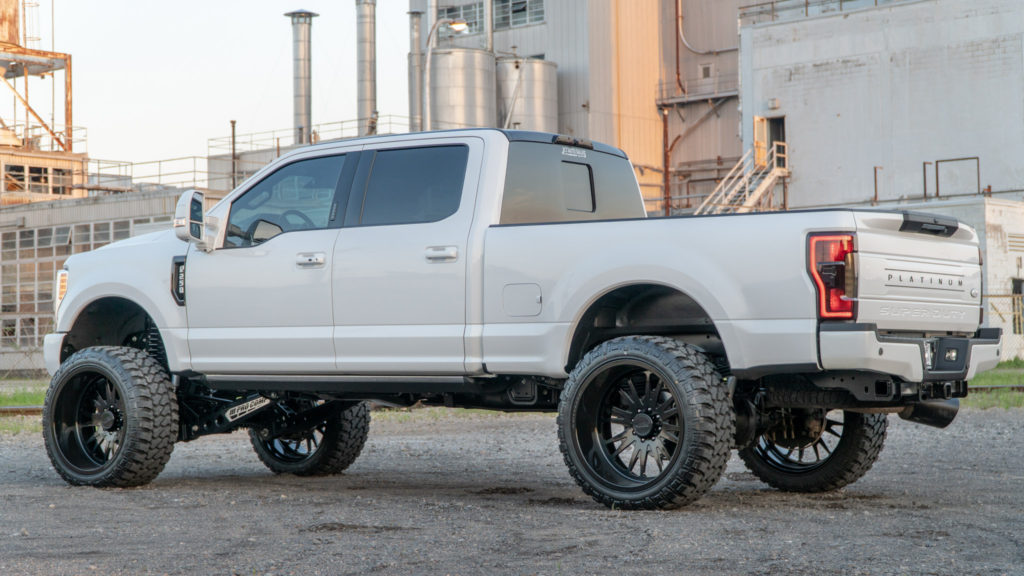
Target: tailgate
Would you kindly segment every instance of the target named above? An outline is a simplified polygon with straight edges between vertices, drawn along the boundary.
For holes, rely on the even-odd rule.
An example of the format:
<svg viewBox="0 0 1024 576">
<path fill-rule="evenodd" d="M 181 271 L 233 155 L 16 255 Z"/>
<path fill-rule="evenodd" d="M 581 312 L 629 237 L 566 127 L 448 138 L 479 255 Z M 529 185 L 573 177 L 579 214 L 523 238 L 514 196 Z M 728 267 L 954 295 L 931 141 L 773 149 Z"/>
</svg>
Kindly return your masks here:
<svg viewBox="0 0 1024 576">
<path fill-rule="evenodd" d="M 857 228 L 855 263 L 857 273 L 857 323 L 875 323 L 880 330 L 938 333 L 942 332 L 975 333 L 979 324 L 982 284 L 977 235 L 973 229 L 951 218 L 913 213 L 856 212 L 855 217 Z"/>
</svg>

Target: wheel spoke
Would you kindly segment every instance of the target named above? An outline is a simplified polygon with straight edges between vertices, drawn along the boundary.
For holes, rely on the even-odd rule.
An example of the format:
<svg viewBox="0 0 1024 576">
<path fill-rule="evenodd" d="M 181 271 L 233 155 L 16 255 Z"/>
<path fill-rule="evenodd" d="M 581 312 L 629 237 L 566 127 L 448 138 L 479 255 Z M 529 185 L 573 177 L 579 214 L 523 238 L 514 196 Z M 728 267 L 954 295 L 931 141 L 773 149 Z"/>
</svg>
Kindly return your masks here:
<svg viewBox="0 0 1024 576">
<path fill-rule="evenodd" d="M 645 446 L 643 448 L 643 452 L 642 457 L 640 461 L 640 477 L 646 476 L 646 469 L 649 453 L 649 449 Z"/>
<path fill-rule="evenodd" d="M 634 382 L 630 378 L 627 382 L 629 389 L 629 397 L 631 401 L 631 407 L 637 408 L 641 406 L 641 403 L 639 395 L 637 392 Z"/>
<path fill-rule="evenodd" d="M 634 468 L 639 458 L 640 453 L 640 449 L 636 442 L 634 442 L 634 449 L 631 455 L 627 468 L 631 473 Z"/>
<path fill-rule="evenodd" d="M 679 439 L 678 435 L 667 429 L 664 425 L 659 435 L 659 438 L 678 444 L 679 443 Z"/>
<path fill-rule="evenodd" d="M 612 415 L 610 419 L 612 423 L 624 425 L 625 426 L 630 424 L 632 414 L 624 409 L 617 407 L 612 407 L 611 412 Z"/>
<path fill-rule="evenodd" d="M 816 449 L 819 444 L 825 451 L 827 456 L 831 456 L 832 452 L 832 450 L 824 440 L 819 440 L 816 444 Z"/>
<path fill-rule="evenodd" d="M 628 435 L 630 431 L 623 429 L 622 431 L 612 437 L 605 440 L 604 441 L 605 444 L 613 444 L 618 441 L 625 439 Z"/>
<path fill-rule="evenodd" d="M 635 446 L 636 442 L 636 438 L 629 438 L 622 443 L 615 451 L 612 455 L 613 458 L 618 458 L 625 450 L 631 446 Z"/>
</svg>

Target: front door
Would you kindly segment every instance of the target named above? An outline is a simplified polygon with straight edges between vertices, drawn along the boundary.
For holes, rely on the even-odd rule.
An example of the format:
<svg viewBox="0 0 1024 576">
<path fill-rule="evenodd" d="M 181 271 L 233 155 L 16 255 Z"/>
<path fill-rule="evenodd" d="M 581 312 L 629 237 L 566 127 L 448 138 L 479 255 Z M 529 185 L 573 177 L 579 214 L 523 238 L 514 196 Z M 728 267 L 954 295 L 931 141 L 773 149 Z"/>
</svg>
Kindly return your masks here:
<svg viewBox="0 0 1024 576">
<path fill-rule="evenodd" d="M 342 212 L 355 166 L 354 155 L 337 154 L 300 160 L 284 165 L 254 185 L 232 202 L 225 226 L 223 246 L 208 254 L 191 247 L 186 262 L 186 303 L 189 321 L 189 343 L 193 369 L 206 374 L 334 372 L 335 365 L 332 314 L 332 255 L 341 224 L 338 214 Z"/>
</svg>

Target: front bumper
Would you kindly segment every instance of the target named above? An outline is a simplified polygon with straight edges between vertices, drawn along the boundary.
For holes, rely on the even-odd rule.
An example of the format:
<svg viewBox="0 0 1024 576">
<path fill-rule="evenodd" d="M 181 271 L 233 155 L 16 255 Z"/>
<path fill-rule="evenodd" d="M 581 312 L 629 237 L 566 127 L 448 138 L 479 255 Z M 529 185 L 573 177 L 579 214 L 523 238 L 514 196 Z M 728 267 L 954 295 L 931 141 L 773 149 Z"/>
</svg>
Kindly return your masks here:
<svg viewBox="0 0 1024 576">
<path fill-rule="evenodd" d="M 819 347 L 821 366 L 826 370 L 869 371 L 898 377 L 906 382 L 941 382 L 970 380 L 978 373 L 995 367 L 1000 360 L 1002 330 L 998 328 L 983 328 L 971 337 L 938 337 L 932 338 L 880 335 L 873 324 L 835 324 L 821 324 L 819 331 Z"/>
<path fill-rule="evenodd" d="M 66 333 L 51 333 L 44 336 L 43 350 L 45 365 L 47 371 L 51 376 L 56 372 L 60 365 L 61 361 L 61 353 Z"/>
</svg>

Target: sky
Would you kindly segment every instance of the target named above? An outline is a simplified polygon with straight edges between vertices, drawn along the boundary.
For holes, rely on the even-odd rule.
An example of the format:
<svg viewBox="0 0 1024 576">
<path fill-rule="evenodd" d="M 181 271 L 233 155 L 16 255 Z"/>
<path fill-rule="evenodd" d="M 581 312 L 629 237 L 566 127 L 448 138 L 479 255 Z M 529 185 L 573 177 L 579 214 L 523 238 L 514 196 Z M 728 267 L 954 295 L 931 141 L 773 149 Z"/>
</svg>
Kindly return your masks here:
<svg viewBox="0 0 1024 576">
<path fill-rule="evenodd" d="M 238 134 L 291 128 L 292 124 L 292 29 L 284 13 L 304 8 L 319 14 L 312 26 L 312 120 L 314 124 L 354 119 L 356 115 L 356 0 L 38 0 L 39 49 L 71 53 L 73 70 L 73 125 L 87 128 L 89 157 L 139 162 L 188 156 L 206 156 L 208 138 L 230 136 L 230 120 L 236 120 Z M 407 115 L 408 0 L 377 0 L 378 109 L 381 115 Z M 42 117 L 50 118 L 50 80 L 31 80 L 30 98 Z M 0 113 L 9 117 L 13 108 L 12 104 L 0 104 Z M 63 77 L 58 73 L 57 99 L 62 97 Z M 57 107 L 57 123 L 63 124 L 61 103 Z"/>
</svg>

